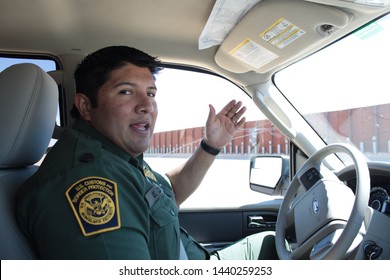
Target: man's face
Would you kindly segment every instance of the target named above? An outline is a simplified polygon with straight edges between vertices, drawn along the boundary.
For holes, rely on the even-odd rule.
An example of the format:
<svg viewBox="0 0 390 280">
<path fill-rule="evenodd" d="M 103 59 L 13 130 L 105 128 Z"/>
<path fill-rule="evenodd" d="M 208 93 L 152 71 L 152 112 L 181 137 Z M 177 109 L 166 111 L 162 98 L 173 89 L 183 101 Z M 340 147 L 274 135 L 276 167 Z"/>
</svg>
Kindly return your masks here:
<svg viewBox="0 0 390 280">
<path fill-rule="evenodd" d="M 150 145 L 150 140 L 152 136 L 158 112 L 155 97 L 157 90 L 153 76 L 148 68 L 140 67 L 130 64 L 126 65 L 111 72 L 110 76 L 106 83 L 98 90 L 97 107 L 90 110 L 89 118 L 89 122 L 97 131 L 110 140 L 130 155 L 137 156 L 145 151 Z"/>
</svg>

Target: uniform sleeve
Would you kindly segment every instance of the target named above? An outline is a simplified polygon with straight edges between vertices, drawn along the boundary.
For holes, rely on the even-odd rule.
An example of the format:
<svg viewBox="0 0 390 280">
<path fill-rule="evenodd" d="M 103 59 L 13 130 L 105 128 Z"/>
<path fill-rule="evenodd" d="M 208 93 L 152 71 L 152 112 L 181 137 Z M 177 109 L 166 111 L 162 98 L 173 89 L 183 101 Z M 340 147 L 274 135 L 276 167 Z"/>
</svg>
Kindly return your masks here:
<svg viewBox="0 0 390 280">
<path fill-rule="evenodd" d="M 97 178 L 89 177 L 88 181 L 81 183 L 87 186 L 87 190 L 80 199 L 80 203 L 76 203 L 76 206 L 72 208 L 75 218 L 78 222 L 79 226 L 79 234 L 82 234 L 83 250 L 76 246 L 76 258 L 84 255 L 89 259 L 95 258 L 102 259 L 133 259 L 137 260 L 146 259 L 151 259 L 148 248 L 149 228 L 149 223 L 148 208 L 143 196 L 138 187 L 143 182 L 138 182 L 137 178 L 130 178 L 126 181 L 120 180 L 112 181 L 101 177 Z"/>
<path fill-rule="evenodd" d="M 147 203 L 144 199 L 142 175 L 138 174 L 127 161 L 108 152 L 102 151 L 100 143 L 87 139 L 79 139 L 69 134 L 70 139 L 57 142 L 57 146 L 52 149 L 39 170 L 24 188 L 23 197 L 19 202 L 19 212 L 25 233 L 36 248 L 38 257 L 44 259 L 150 259 L 149 246 L 149 220 Z"/>
</svg>

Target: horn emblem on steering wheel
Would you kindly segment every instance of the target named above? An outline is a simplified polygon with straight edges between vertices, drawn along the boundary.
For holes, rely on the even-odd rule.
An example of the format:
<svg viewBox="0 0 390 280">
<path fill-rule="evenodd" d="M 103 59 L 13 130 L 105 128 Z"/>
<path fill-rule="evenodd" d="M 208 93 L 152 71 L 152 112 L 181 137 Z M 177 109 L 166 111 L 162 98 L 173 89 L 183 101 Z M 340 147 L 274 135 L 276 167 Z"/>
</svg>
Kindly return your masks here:
<svg viewBox="0 0 390 280">
<path fill-rule="evenodd" d="M 319 202 L 317 198 L 314 198 L 312 205 L 313 205 L 313 210 L 315 214 L 318 214 L 320 209 L 319 204 Z"/>
</svg>

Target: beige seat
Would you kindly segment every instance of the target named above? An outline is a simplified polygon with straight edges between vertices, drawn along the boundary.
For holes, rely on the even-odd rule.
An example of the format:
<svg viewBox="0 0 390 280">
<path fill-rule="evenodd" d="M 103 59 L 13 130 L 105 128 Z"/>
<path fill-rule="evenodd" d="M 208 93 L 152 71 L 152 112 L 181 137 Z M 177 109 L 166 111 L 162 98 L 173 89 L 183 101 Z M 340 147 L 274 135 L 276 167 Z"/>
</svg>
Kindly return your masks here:
<svg viewBox="0 0 390 280">
<path fill-rule="evenodd" d="M 36 163 L 41 159 L 48 147 L 55 125 L 56 113 L 58 101 L 58 88 L 56 83 L 45 71 L 33 64 L 17 64 L 6 69 L 0 73 L 0 191 L 0 259 L 35 259 L 35 254 L 19 229 L 15 217 L 15 198 L 20 185 L 37 170 Z"/>
</svg>

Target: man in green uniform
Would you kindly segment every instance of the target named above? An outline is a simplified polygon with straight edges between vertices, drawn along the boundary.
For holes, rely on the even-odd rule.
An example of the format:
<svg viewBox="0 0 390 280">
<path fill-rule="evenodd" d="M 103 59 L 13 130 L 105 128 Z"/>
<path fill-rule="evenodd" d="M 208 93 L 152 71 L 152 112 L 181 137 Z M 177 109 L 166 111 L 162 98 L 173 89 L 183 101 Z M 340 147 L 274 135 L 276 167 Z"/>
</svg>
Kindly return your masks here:
<svg viewBox="0 0 390 280">
<path fill-rule="evenodd" d="M 155 75 L 162 67 L 158 59 L 136 49 L 122 46 L 106 47 L 87 56 L 75 71 L 76 93 L 72 114 L 76 119 L 74 126 L 65 131 L 46 157 L 39 170 L 23 185 L 19 194 L 17 213 L 20 226 L 35 248 L 39 258 L 48 259 L 158 259 L 259 258 L 270 258 L 275 255 L 273 249 L 271 255 L 264 255 L 264 250 L 270 243 L 273 248 L 273 234 L 268 233 L 247 238 L 226 249 L 211 255 L 179 227 L 178 206 L 195 191 L 221 148 L 232 140 L 245 121 L 243 115 L 246 109 L 241 102 L 231 101 L 217 114 L 211 105 L 205 128 L 205 136 L 199 147 L 185 164 L 163 176 L 153 171 L 143 159 L 143 153 L 149 146 L 157 116 Z M 270 238 L 271 242 L 262 241 Z"/>
</svg>

